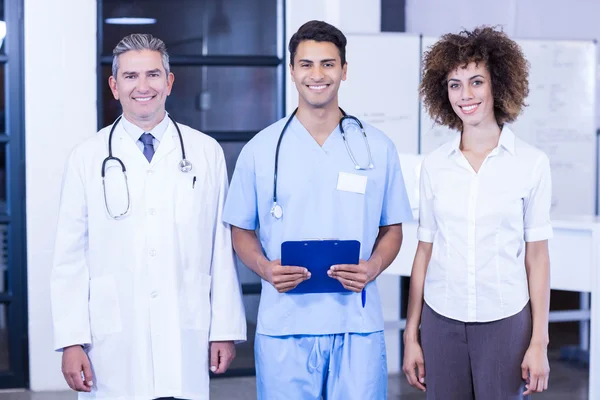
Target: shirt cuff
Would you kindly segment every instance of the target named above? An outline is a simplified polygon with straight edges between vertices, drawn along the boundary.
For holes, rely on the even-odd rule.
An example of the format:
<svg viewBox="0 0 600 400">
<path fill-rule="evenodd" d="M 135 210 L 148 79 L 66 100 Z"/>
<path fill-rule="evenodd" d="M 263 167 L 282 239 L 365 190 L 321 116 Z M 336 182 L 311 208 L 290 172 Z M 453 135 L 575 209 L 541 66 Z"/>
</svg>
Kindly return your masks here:
<svg viewBox="0 0 600 400">
<path fill-rule="evenodd" d="M 83 332 L 78 334 L 74 334 L 56 335 L 54 342 L 54 347 L 55 351 L 62 351 L 64 348 L 76 345 L 80 345 L 86 347 L 91 344 L 91 339 L 89 334 Z"/>
<path fill-rule="evenodd" d="M 542 227 L 535 228 L 525 229 L 524 233 L 524 237 L 526 242 L 532 242 L 545 240 L 553 238 L 553 230 L 550 224 Z"/>
<path fill-rule="evenodd" d="M 246 333 L 240 332 L 236 333 L 224 334 L 218 334 L 210 335 L 209 340 L 209 342 L 226 341 L 233 341 L 235 345 L 236 344 L 242 343 L 247 341 L 247 338 Z"/>
<path fill-rule="evenodd" d="M 436 231 L 429 230 L 419 226 L 417 234 L 418 240 L 423 242 L 432 243 L 435 235 Z"/>
</svg>

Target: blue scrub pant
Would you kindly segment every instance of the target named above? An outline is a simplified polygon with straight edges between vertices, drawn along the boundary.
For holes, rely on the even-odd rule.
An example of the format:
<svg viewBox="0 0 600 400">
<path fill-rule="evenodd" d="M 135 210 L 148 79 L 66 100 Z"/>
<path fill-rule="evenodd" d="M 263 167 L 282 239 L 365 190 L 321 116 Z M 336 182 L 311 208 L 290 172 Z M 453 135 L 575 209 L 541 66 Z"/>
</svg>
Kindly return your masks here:
<svg viewBox="0 0 600 400">
<path fill-rule="evenodd" d="M 384 333 L 381 331 L 367 334 L 353 333 L 326 335 L 269 336 L 257 334 L 255 341 L 255 357 L 258 400 L 383 400 L 387 398 L 387 366 Z"/>
</svg>

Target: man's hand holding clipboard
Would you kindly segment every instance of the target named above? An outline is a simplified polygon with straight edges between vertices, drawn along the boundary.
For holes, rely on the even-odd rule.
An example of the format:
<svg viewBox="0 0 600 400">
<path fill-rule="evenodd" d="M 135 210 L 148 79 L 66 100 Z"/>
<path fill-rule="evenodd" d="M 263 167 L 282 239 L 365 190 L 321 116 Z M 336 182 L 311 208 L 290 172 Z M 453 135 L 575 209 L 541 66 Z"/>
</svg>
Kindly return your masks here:
<svg viewBox="0 0 600 400">
<path fill-rule="evenodd" d="M 379 270 L 364 260 L 360 260 L 358 264 L 349 264 L 333 265 L 327 272 L 328 276 L 336 279 L 348 290 L 355 292 L 361 292 L 369 282 L 373 280 L 376 275 L 375 271 Z"/>
<path fill-rule="evenodd" d="M 306 240 L 304 241 L 289 241 L 282 243 L 281 250 L 282 258 L 281 262 L 286 269 L 288 265 L 300 265 L 308 270 L 312 277 L 310 281 L 298 283 L 297 287 L 289 291 L 290 294 L 319 293 L 336 293 L 351 292 L 362 293 L 362 303 L 364 308 L 366 297 L 365 285 L 372 279 L 369 264 L 359 259 L 361 243 L 355 240 Z"/>
<path fill-rule="evenodd" d="M 294 289 L 301 283 L 311 277 L 311 274 L 307 268 L 295 266 L 282 266 L 280 260 L 269 261 L 265 259 L 261 265 L 259 265 L 262 272 L 262 276 L 280 293 L 284 293 Z"/>
</svg>

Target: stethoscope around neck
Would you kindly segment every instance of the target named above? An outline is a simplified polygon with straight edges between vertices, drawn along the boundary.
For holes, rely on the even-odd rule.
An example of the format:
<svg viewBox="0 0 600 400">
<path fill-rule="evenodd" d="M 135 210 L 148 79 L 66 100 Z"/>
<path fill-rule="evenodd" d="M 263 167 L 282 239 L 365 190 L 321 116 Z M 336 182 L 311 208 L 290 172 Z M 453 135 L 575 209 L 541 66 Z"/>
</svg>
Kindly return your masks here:
<svg viewBox="0 0 600 400">
<path fill-rule="evenodd" d="M 131 204 L 129 187 L 127 177 L 127 173 L 125 165 L 120 158 L 113 156 L 112 147 L 112 140 L 114 131 L 123 116 L 119 116 L 112 125 L 109 135 L 108 142 L 108 156 L 102 161 L 101 174 L 102 179 L 104 200 L 107 212 L 112 219 L 118 220 L 124 217 L 129 213 Z M 106 166 L 109 161 L 115 161 L 120 165 L 124 178 L 127 195 L 127 206 L 124 212 L 120 213 L 113 213 L 108 205 L 105 180 L 106 170 Z M 193 167 L 192 163 L 186 159 L 185 148 L 181 132 L 179 126 L 171 115 L 167 114 L 170 119 L 173 123 L 177 131 L 180 143 L 182 158 L 178 165 L 181 172 L 186 173 L 192 171 Z"/>
<path fill-rule="evenodd" d="M 355 167 L 355 170 L 369 170 L 374 168 L 371 152 L 366 133 L 362 124 L 359 119 L 351 115 L 349 115 L 341 108 L 338 109 L 343 113 L 338 125 L 339 125 L 340 132 L 348 154 Z M 360 165 L 357 161 L 349 145 L 343 125 L 346 120 L 356 123 L 360 129 L 367 150 L 368 158 L 368 164 L 365 166 Z M 279 219 L 283 217 L 283 208 L 277 201 L 277 189 L 278 167 L 278 161 L 281 142 L 284 135 L 288 127 L 298 111 L 297 107 L 286 122 L 281 132 L 276 146 L 274 172 L 273 191 L 273 203 L 270 212 L 274 218 Z"/>
</svg>

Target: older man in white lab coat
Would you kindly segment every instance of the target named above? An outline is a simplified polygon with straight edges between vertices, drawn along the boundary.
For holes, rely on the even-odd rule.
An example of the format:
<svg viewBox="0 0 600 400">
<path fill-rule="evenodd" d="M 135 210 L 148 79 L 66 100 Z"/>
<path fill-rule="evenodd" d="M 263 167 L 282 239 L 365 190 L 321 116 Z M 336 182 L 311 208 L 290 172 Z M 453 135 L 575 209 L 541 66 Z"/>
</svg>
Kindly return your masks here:
<svg viewBox="0 0 600 400">
<path fill-rule="evenodd" d="M 114 50 L 113 74 L 108 81 L 114 96 L 123 106 L 123 117 L 75 148 L 69 158 L 63 182 L 51 286 L 55 348 L 63 352 L 63 374 L 70 387 L 79 392 L 79 399 L 146 400 L 165 397 L 194 400 L 209 399 L 209 368 L 216 373 L 225 372 L 235 355 L 234 341 L 246 340 L 246 320 L 231 246 L 230 227 L 222 222 L 222 211 L 228 184 L 223 151 L 214 139 L 183 125 L 177 125 L 164 110 L 175 77 L 169 71 L 168 56 L 163 42 L 149 35 L 135 34 L 124 38 Z M 103 163 L 110 153 L 116 158 Z"/>
</svg>

